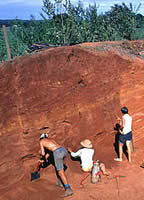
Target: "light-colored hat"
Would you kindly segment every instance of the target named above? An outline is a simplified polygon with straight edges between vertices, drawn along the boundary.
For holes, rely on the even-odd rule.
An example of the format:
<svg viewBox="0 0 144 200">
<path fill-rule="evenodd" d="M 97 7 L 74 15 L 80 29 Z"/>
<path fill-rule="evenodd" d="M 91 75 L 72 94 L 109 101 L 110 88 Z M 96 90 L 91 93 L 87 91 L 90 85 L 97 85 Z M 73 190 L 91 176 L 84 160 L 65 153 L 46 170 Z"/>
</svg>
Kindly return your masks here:
<svg viewBox="0 0 144 200">
<path fill-rule="evenodd" d="M 86 139 L 80 142 L 80 144 L 84 147 L 88 148 L 92 148 L 93 146 L 90 140 Z"/>
<path fill-rule="evenodd" d="M 47 133 L 43 133 L 40 135 L 40 139 L 47 138 L 48 138 L 48 134 Z"/>
</svg>

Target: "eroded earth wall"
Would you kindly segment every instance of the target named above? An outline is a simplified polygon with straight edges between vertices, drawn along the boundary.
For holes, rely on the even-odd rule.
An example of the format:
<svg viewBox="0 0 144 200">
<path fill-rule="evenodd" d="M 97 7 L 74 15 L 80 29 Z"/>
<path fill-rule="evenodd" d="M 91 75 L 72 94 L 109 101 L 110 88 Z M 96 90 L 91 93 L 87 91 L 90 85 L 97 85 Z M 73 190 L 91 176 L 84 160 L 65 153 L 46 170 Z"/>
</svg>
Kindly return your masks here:
<svg viewBox="0 0 144 200">
<path fill-rule="evenodd" d="M 127 99 L 127 88 L 136 88 L 136 84 L 142 84 L 142 78 L 139 74 L 140 80 L 135 79 L 136 73 L 139 69 L 143 70 L 143 62 L 138 62 L 131 58 L 113 51 L 97 51 L 92 49 L 86 48 L 82 45 L 77 46 L 61 47 L 40 52 L 34 55 L 17 58 L 8 62 L 4 62 L 0 64 L 0 152 L 0 165 L 1 189 L 6 188 L 7 184 L 13 184 L 21 179 L 32 162 L 30 160 L 34 160 L 39 148 L 39 136 L 42 131 L 48 131 L 51 138 L 53 138 L 61 144 L 65 146 L 69 145 L 76 147 L 82 138 L 90 138 L 94 143 L 98 136 L 105 136 L 113 131 L 115 121 L 119 113 L 120 107 L 126 103 Z"/>
</svg>

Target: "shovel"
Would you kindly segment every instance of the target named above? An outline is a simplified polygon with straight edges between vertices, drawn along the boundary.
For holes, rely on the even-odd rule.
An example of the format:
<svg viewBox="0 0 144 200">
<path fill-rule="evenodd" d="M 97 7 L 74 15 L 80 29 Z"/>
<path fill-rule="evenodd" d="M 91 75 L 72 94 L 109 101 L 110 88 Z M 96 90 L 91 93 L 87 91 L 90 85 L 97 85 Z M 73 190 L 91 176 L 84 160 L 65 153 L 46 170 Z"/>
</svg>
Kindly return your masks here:
<svg viewBox="0 0 144 200">
<path fill-rule="evenodd" d="M 38 161 L 35 171 L 31 173 L 31 181 L 35 180 L 40 178 L 40 172 L 39 171 L 40 163 Z"/>
</svg>

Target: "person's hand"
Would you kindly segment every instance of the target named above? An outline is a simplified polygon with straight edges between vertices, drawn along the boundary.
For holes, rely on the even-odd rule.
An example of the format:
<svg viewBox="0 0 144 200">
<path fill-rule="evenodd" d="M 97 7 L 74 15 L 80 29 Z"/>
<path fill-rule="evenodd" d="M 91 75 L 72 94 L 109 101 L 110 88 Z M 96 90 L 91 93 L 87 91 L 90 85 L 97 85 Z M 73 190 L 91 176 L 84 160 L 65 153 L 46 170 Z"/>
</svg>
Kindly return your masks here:
<svg viewBox="0 0 144 200">
<path fill-rule="evenodd" d="M 71 154 L 72 150 L 69 146 L 68 148 L 68 152 L 70 152 Z"/>
<path fill-rule="evenodd" d="M 111 172 L 110 171 L 106 171 L 102 173 L 106 176 L 110 176 L 111 174 Z"/>
<path fill-rule="evenodd" d="M 122 126 L 119 130 L 120 133 L 123 134 L 125 133 L 123 133 L 123 129 Z"/>
<path fill-rule="evenodd" d="M 117 120 L 121 120 L 121 118 L 119 117 L 117 117 Z"/>
<path fill-rule="evenodd" d="M 48 152 L 45 156 L 46 161 L 50 155 L 49 154 Z"/>
<path fill-rule="evenodd" d="M 45 156 L 41 156 L 41 158 L 39 160 L 40 163 L 42 163 L 46 162 L 46 160 Z"/>
<path fill-rule="evenodd" d="M 39 155 L 43 155 L 41 154 L 41 150 L 38 151 Z"/>
<path fill-rule="evenodd" d="M 40 159 L 37 161 L 41 164 L 42 164 L 46 161 Z"/>
</svg>

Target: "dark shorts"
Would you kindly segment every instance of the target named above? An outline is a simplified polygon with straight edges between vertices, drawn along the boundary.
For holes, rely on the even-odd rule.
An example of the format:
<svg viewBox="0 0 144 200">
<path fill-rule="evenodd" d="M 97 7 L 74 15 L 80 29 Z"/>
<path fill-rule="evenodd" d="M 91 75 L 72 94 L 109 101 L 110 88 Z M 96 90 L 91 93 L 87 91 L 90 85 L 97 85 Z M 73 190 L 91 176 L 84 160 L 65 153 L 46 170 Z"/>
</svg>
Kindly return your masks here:
<svg viewBox="0 0 144 200">
<path fill-rule="evenodd" d="M 65 148 L 61 147 L 59 147 L 59 148 L 53 151 L 54 160 L 56 169 L 58 171 L 64 168 L 64 158 L 65 158 L 67 154 L 67 150 Z"/>
<path fill-rule="evenodd" d="M 132 139 L 132 131 L 124 135 L 122 134 L 120 134 L 119 138 L 119 142 L 123 144 L 127 141 L 131 141 Z"/>
</svg>

